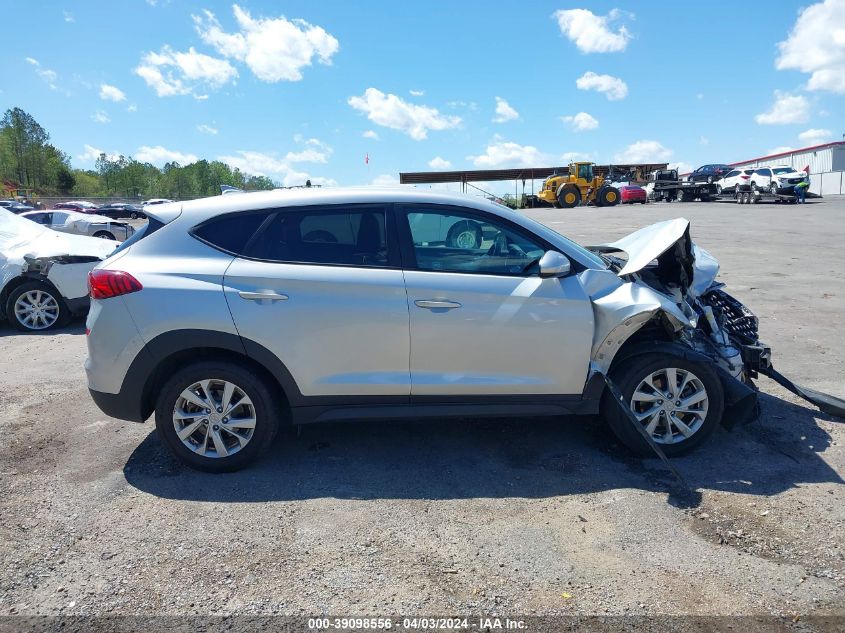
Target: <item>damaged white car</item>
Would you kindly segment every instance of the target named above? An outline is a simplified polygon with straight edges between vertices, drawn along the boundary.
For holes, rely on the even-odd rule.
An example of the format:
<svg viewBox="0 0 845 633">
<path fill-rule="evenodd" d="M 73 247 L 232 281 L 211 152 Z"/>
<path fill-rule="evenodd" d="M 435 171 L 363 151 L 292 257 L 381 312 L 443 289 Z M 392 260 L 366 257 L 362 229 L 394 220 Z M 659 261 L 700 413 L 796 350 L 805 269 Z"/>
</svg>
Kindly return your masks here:
<svg viewBox="0 0 845 633">
<path fill-rule="evenodd" d="M 131 224 L 99 215 L 58 210 L 49 210 L 47 211 L 31 211 L 20 215 L 26 219 L 60 232 L 83 235 L 110 240 L 125 241 L 131 237 L 135 231 Z"/>
<path fill-rule="evenodd" d="M 23 331 L 42 331 L 61 326 L 73 315 L 86 313 L 89 303 L 87 281 L 87 273 L 114 250 L 116 244 L 105 240 L 59 233 L 0 209 L 0 318 L 5 318 L 14 327 Z"/>
<path fill-rule="evenodd" d="M 283 421 L 298 424 L 336 420 L 603 414 L 618 437 L 632 449 L 680 454 L 700 444 L 722 423 L 730 425 L 755 413 L 757 396 L 751 380 L 760 372 L 772 373 L 769 349 L 757 340 L 757 319 L 715 281 L 718 267 L 712 257 L 692 244 L 686 219 L 667 221 L 590 251 L 518 213 L 477 198 L 414 190 L 336 188 L 245 193 L 152 207 L 146 236 L 102 264 L 91 275 L 87 373 L 90 393 L 102 411 L 116 418 L 142 422 L 154 412 L 161 437 L 178 458 L 193 467 L 213 471 L 234 470 L 252 461 Z"/>
</svg>

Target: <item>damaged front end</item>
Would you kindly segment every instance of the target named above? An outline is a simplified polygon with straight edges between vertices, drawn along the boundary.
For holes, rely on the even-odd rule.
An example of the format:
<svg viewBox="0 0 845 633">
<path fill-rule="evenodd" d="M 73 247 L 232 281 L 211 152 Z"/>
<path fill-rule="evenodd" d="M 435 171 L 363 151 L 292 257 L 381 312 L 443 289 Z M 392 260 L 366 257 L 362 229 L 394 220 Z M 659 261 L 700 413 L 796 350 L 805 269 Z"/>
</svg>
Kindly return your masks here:
<svg viewBox="0 0 845 633">
<path fill-rule="evenodd" d="M 582 273 L 582 281 L 592 301 L 596 322 L 596 331 L 592 353 L 592 370 L 607 376 L 612 364 L 646 348 L 650 351 L 690 355 L 700 362 L 710 363 L 716 370 L 724 389 L 725 407 L 722 423 L 728 428 L 758 416 L 757 391 L 753 381 L 761 373 L 771 377 L 790 390 L 828 413 L 845 416 L 845 401 L 794 385 L 772 368 L 771 349 L 758 339 L 758 318 L 739 301 L 723 290 L 724 285 L 716 281 L 720 265 L 709 253 L 694 244 L 690 238 L 688 220 L 681 218 L 651 225 L 613 243 L 590 248 L 603 257 L 608 265 L 608 270 L 589 270 Z"/>
</svg>

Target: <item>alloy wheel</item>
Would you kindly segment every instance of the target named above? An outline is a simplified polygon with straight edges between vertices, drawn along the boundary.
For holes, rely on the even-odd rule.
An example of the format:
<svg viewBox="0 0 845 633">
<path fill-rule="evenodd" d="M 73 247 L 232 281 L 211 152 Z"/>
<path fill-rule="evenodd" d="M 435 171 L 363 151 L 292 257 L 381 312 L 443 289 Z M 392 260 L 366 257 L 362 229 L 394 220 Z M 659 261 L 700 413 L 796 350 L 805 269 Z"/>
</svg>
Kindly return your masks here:
<svg viewBox="0 0 845 633">
<path fill-rule="evenodd" d="M 15 317 L 26 328 L 32 330 L 44 330 L 54 325 L 59 318 L 60 308 L 57 299 L 46 291 L 34 289 L 21 294 L 15 303 L 14 309 Z"/>
<path fill-rule="evenodd" d="M 206 379 L 194 383 L 182 391 L 177 399 L 173 411 L 173 425 L 177 436 L 187 448 L 199 455 L 211 458 L 222 458 L 230 456 L 242 450 L 253 437 L 256 424 L 256 413 L 254 405 L 243 389 L 228 381 L 217 379 Z"/>
<path fill-rule="evenodd" d="M 630 406 L 636 417 L 657 444 L 676 444 L 687 440 L 701 428 L 707 416 L 709 400 L 706 388 L 701 380 L 693 373 L 685 369 L 670 367 L 652 372 L 639 383 L 632 396 Z"/>
</svg>

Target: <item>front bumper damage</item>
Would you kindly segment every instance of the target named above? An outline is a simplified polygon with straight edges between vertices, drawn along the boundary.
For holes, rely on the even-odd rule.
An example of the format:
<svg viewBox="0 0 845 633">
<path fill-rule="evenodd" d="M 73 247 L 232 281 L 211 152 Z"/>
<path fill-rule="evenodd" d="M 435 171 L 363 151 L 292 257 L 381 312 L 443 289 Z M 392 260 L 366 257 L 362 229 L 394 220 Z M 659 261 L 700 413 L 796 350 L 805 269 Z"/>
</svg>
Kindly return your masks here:
<svg viewBox="0 0 845 633">
<path fill-rule="evenodd" d="M 608 270 L 583 272 L 582 282 L 592 301 L 596 324 L 592 358 L 592 373 L 601 373 L 613 398 L 659 457 L 668 464 L 663 451 L 637 420 L 609 375 L 611 366 L 629 355 L 646 351 L 670 354 L 713 365 L 723 385 L 725 408 L 721 423 L 728 428 L 759 418 L 760 409 L 754 380 L 763 374 L 830 415 L 845 417 L 845 400 L 797 385 L 773 368 L 771 349 L 758 338 L 758 318 L 740 302 L 723 290 L 723 284 L 715 281 L 720 267 L 714 258 L 690 240 L 688 220 L 677 219 L 646 227 L 616 242 L 591 248 L 608 259 Z M 625 259 L 614 256 L 618 251 L 627 254 Z M 668 466 L 682 480 L 676 470 Z"/>
</svg>

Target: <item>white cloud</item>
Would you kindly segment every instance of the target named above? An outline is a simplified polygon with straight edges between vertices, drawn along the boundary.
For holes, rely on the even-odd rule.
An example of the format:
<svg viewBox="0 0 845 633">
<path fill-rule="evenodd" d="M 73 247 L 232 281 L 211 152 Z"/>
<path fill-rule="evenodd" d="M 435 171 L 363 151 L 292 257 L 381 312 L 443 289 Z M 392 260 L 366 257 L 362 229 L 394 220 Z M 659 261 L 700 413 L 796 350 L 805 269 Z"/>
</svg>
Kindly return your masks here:
<svg viewBox="0 0 845 633">
<path fill-rule="evenodd" d="M 811 128 L 799 134 L 797 138 L 811 145 L 815 145 L 823 143 L 832 139 L 833 137 L 832 130 Z"/>
<path fill-rule="evenodd" d="M 192 47 L 185 52 L 175 51 L 168 46 L 164 46 L 159 53 L 151 52 L 145 54 L 135 71 L 160 97 L 192 94 L 199 85 L 214 89 L 220 88 L 238 77 L 236 69 L 227 61 L 199 53 Z"/>
<path fill-rule="evenodd" d="M 679 175 L 682 174 L 687 174 L 693 171 L 693 167 L 690 163 L 679 161 L 680 162 L 669 163 L 668 168 L 677 170 Z"/>
<path fill-rule="evenodd" d="M 364 132 L 363 131 L 362 137 L 374 140 L 379 140 L 379 137 L 377 133 L 373 130 L 368 130 Z"/>
<path fill-rule="evenodd" d="M 160 145 L 156 146 L 143 146 L 139 148 L 135 156 L 138 161 L 151 163 L 155 165 L 162 165 L 169 162 L 176 162 L 183 166 L 192 163 L 197 162 L 198 158 L 196 155 L 168 149 Z"/>
<path fill-rule="evenodd" d="M 811 91 L 822 90 L 841 94 L 845 94 L 845 0 L 825 0 L 802 9 L 786 40 L 778 44 L 780 54 L 776 61 L 776 68 L 780 70 L 798 70 L 811 75 L 805 87 Z"/>
<path fill-rule="evenodd" d="M 605 94 L 608 100 L 620 100 L 625 98 L 628 93 L 628 86 L 624 81 L 618 78 L 605 74 L 600 75 L 593 72 L 587 72 L 576 80 L 576 85 L 579 90 L 593 90 Z"/>
<path fill-rule="evenodd" d="M 219 160 L 239 169 L 243 172 L 251 175 L 268 177 L 279 182 L 284 186 L 297 186 L 304 185 L 307 179 L 316 185 L 332 186 L 338 183 L 330 178 L 312 176 L 305 172 L 298 171 L 292 168 L 285 159 L 280 159 L 274 154 L 268 154 L 260 152 L 244 150 L 239 150 L 233 155 L 218 156 Z"/>
<path fill-rule="evenodd" d="M 775 90 L 775 102 L 768 111 L 755 116 L 755 120 L 758 124 L 773 125 L 777 125 L 803 123 L 809 119 L 810 109 L 810 104 L 807 98 L 802 95 L 797 95 Z"/>
<path fill-rule="evenodd" d="M 590 155 L 585 153 L 579 152 L 568 152 L 563 154 L 560 158 L 563 163 L 566 164 L 577 161 L 590 161 Z"/>
<path fill-rule="evenodd" d="M 74 17 L 71 13 L 67 11 L 63 11 L 63 15 L 65 23 L 72 23 L 76 22 Z"/>
<path fill-rule="evenodd" d="M 120 102 L 126 99 L 125 93 L 117 87 L 103 83 L 100 87 L 99 97 L 104 100 L 109 100 L 115 102 Z"/>
<path fill-rule="evenodd" d="M 201 16 L 192 15 L 198 33 L 203 40 L 215 48 L 222 56 L 244 62 L 259 79 L 266 82 L 295 81 L 302 79 L 302 69 L 312 65 L 313 58 L 325 65 L 330 65 L 332 56 L 339 50 L 338 40 L 323 29 L 300 19 L 289 20 L 282 16 L 275 18 L 253 18 L 248 11 L 235 4 L 233 11 L 239 30 L 233 33 L 224 31 L 214 14 L 206 10 Z"/>
<path fill-rule="evenodd" d="M 432 169 L 447 169 L 451 166 L 451 162 L 439 156 L 437 156 L 427 163 Z"/>
<path fill-rule="evenodd" d="M 389 174 L 380 174 L 373 179 L 371 184 L 377 186 L 390 186 L 399 185 L 399 179 L 395 175 Z"/>
<path fill-rule="evenodd" d="M 780 154 L 790 152 L 794 149 L 790 146 L 778 146 L 767 150 L 766 154 L 769 155 Z"/>
<path fill-rule="evenodd" d="M 519 118 L 519 114 L 507 101 L 500 97 L 496 96 L 495 99 L 496 103 L 496 107 L 495 109 L 496 115 L 493 119 L 493 122 L 502 123 L 517 119 Z"/>
<path fill-rule="evenodd" d="M 597 129 L 599 126 L 599 121 L 588 113 L 584 112 L 580 112 L 575 115 L 561 117 L 562 121 L 570 125 L 574 131 L 581 131 Z"/>
<path fill-rule="evenodd" d="M 111 122 L 111 120 L 107 114 L 107 113 L 99 109 L 92 117 L 95 122 L 105 124 Z"/>
<path fill-rule="evenodd" d="M 533 146 L 525 146 L 499 139 L 495 139 L 486 149 L 484 154 L 466 157 L 479 167 L 493 168 L 502 166 L 509 167 L 534 167 L 541 166 L 550 161 L 550 157 Z"/>
<path fill-rule="evenodd" d="M 708 137 L 702 136 L 701 135 L 699 141 L 700 145 L 705 146 L 709 145 L 710 141 Z"/>
<path fill-rule="evenodd" d="M 58 77 L 57 73 L 53 70 L 42 67 L 41 63 L 38 60 L 31 57 L 26 57 L 25 61 L 34 67 L 37 75 L 48 84 L 49 88 L 53 90 L 59 90 L 56 84 Z"/>
<path fill-rule="evenodd" d="M 414 89 L 408 91 L 413 96 L 419 97 L 424 96 L 425 92 L 424 90 L 412 90 Z"/>
<path fill-rule="evenodd" d="M 603 53 L 624 51 L 632 36 L 624 25 L 614 30 L 613 23 L 619 20 L 622 14 L 618 9 L 613 9 L 605 16 L 596 15 L 586 9 L 557 10 L 553 15 L 557 21 L 562 34 L 575 44 L 582 53 Z"/>
<path fill-rule="evenodd" d="M 136 104 L 131 104 L 127 107 L 127 111 L 130 112 L 137 112 L 138 108 Z"/>
<path fill-rule="evenodd" d="M 107 159 L 113 161 L 119 159 L 119 154 L 116 152 L 106 152 L 103 150 L 92 146 L 88 144 L 85 144 L 83 153 L 77 155 L 77 159 L 86 162 L 94 162 L 99 158 L 101 154 L 106 154 Z"/>
<path fill-rule="evenodd" d="M 288 152 L 285 157 L 286 161 L 291 163 L 304 162 L 321 163 L 325 164 L 333 152 L 333 148 L 316 138 L 311 138 L 304 141 L 305 148 L 298 152 Z M 301 137 L 294 138 L 299 143 L 303 142 Z"/>
<path fill-rule="evenodd" d="M 658 142 L 653 140 L 638 140 L 614 155 L 614 161 L 617 163 L 627 164 L 632 163 L 654 163 L 666 161 L 671 157 L 673 152 Z"/>
<path fill-rule="evenodd" d="M 461 118 L 456 116 L 442 115 L 436 108 L 408 103 L 394 94 L 386 94 L 374 88 L 368 88 L 362 96 L 349 97 L 348 104 L 357 110 L 367 114 L 368 119 L 379 125 L 404 132 L 414 140 L 422 140 L 426 138 L 429 130 L 443 130 L 456 127 L 461 123 Z"/>
<path fill-rule="evenodd" d="M 199 124 L 196 128 L 200 133 L 212 135 L 217 135 L 219 131 L 218 129 L 207 124 Z"/>
</svg>

